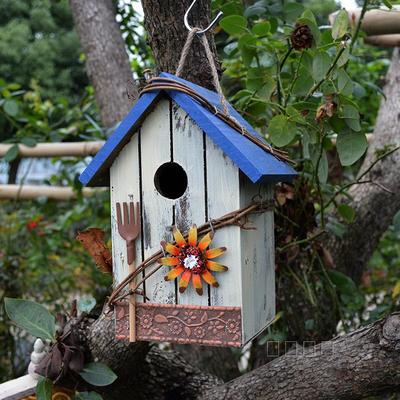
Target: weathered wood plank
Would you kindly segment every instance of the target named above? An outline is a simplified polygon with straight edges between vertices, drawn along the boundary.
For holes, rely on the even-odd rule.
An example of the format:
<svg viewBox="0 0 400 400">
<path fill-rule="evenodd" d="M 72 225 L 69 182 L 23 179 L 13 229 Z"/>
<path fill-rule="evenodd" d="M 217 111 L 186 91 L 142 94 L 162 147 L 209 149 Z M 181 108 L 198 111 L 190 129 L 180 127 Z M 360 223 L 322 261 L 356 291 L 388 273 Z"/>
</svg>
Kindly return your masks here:
<svg viewBox="0 0 400 400">
<path fill-rule="evenodd" d="M 118 230 L 116 212 L 116 203 L 121 202 L 140 201 L 140 177 L 138 148 L 139 142 L 138 134 L 135 133 L 129 143 L 125 146 L 116 159 L 110 169 L 110 184 L 111 206 L 111 229 L 113 241 L 112 245 L 114 286 L 125 278 L 129 271 L 127 260 L 126 241 L 119 235 Z M 136 242 L 136 266 L 142 261 L 141 238 L 139 237 Z M 137 296 L 137 301 L 143 301 L 142 296 Z"/>
<path fill-rule="evenodd" d="M 170 101 L 165 99 L 160 101 L 154 110 L 148 116 L 144 122 L 141 129 L 141 158 L 142 204 L 144 257 L 146 258 L 160 249 L 160 242 L 163 240 L 171 240 L 171 235 L 170 228 L 174 221 L 173 212 L 173 201 L 162 196 L 155 187 L 154 178 L 157 169 L 163 164 L 171 161 L 170 122 Z M 175 282 L 166 282 L 164 279 L 165 274 L 169 271 L 170 267 L 163 267 L 146 281 L 146 294 L 149 298 L 151 302 L 164 303 L 176 303 Z"/>
<path fill-rule="evenodd" d="M 20 400 L 20 399 L 34 394 L 37 383 L 37 380 L 32 377 L 32 376 L 28 374 L 19 378 L 5 382 L 0 385 L 0 400 Z"/>
<path fill-rule="evenodd" d="M 207 186 L 207 199 L 208 215 L 209 219 L 218 218 L 227 213 L 238 209 L 240 204 L 239 187 L 239 176 L 238 169 L 228 157 L 224 156 L 223 152 L 207 137 L 206 142 Z M 240 228 L 233 226 L 216 231 L 211 247 L 218 247 L 223 246 L 227 247 L 227 252 L 216 260 L 229 267 L 228 272 L 218 273 L 213 273 L 216 277 L 220 285 L 218 288 L 210 288 L 210 302 L 212 306 L 241 306 L 241 261 Z"/>
<path fill-rule="evenodd" d="M 275 315 L 275 273 L 274 250 L 274 230 L 273 211 L 268 211 L 262 214 L 254 214 L 249 217 L 249 222 L 256 230 L 241 230 L 242 280 L 242 315 L 243 339 L 244 343 L 248 342 L 268 325 L 273 319 Z M 255 195 L 259 194 L 267 201 L 273 197 L 273 186 L 255 185 L 250 182 L 247 178 L 241 175 L 240 179 L 241 183 L 241 207 L 249 204 Z"/>
<path fill-rule="evenodd" d="M 172 109 L 173 147 L 173 161 L 179 164 L 186 172 L 188 181 L 188 185 L 184 195 L 175 201 L 175 223 L 182 232 L 187 232 L 193 223 L 200 225 L 204 223 L 206 218 L 205 193 L 205 173 L 203 143 L 203 132 L 180 107 L 174 104 Z M 178 304 L 203 305 L 208 305 L 208 291 L 207 286 L 204 281 L 204 289 L 202 297 L 197 294 L 191 282 L 184 293 L 178 293 Z"/>
</svg>

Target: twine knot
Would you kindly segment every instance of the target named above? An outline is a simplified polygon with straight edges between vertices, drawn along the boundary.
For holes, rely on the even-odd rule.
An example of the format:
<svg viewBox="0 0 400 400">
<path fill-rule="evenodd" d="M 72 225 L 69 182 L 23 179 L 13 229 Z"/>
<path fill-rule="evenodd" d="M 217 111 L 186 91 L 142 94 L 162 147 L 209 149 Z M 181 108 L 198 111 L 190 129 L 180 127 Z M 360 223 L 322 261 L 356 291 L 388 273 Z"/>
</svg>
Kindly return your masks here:
<svg viewBox="0 0 400 400">
<path fill-rule="evenodd" d="M 194 37 L 197 36 L 201 42 L 205 50 L 206 55 L 208 62 L 210 66 L 213 84 L 220 98 L 220 102 L 223 108 L 223 112 L 227 115 L 229 115 L 229 111 L 226 98 L 223 93 L 221 85 L 220 85 L 218 73 L 213 53 L 212 52 L 207 38 L 205 34 L 198 34 L 201 30 L 200 28 L 196 27 L 190 30 L 183 48 L 182 51 L 179 62 L 178 67 L 176 71 L 176 76 L 180 77 L 182 74 L 191 46 L 192 46 Z"/>
</svg>

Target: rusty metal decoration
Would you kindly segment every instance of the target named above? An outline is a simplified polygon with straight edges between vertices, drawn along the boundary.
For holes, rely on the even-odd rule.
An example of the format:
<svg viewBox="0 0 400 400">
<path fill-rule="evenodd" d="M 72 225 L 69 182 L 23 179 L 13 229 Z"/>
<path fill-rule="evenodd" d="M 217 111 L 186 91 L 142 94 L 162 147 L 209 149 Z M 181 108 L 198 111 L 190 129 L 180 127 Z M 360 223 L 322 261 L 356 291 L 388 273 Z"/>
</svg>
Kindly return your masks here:
<svg viewBox="0 0 400 400">
<path fill-rule="evenodd" d="M 145 341 L 163 341 L 177 343 L 188 343 L 212 346 L 229 346 L 240 347 L 242 342 L 241 323 L 241 307 L 205 306 L 143 303 L 138 303 L 136 308 L 137 334 L 137 339 Z M 129 330 L 128 319 L 129 307 L 126 301 L 117 302 L 115 307 L 116 329 L 116 337 L 121 340 L 129 338 Z"/>
<path fill-rule="evenodd" d="M 214 231 L 205 234 L 202 239 L 198 241 L 197 225 L 192 225 L 187 236 L 187 241 L 177 227 L 173 227 L 173 235 L 177 246 L 171 243 L 161 242 L 161 246 L 169 255 L 163 257 L 158 260 L 159 264 L 173 268 L 165 275 L 164 279 L 168 281 L 180 278 L 179 283 L 179 290 L 182 294 L 186 289 L 191 281 L 198 295 L 203 295 L 203 291 L 202 280 L 209 285 L 216 287 L 220 287 L 212 272 L 226 272 L 228 267 L 215 261 L 215 258 L 220 256 L 226 251 L 226 247 L 222 247 L 210 249 L 209 247 L 213 239 Z"/>
<path fill-rule="evenodd" d="M 141 220 L 140 205 L 138 201 L 135 206 L 134 202 L 129 202 L 129 213 L 128 210 L 128 203 L 123 201 L 122 206 L 124 215 L 122 220 L 121 205 L 118 201 L 116 204 L 117 218 L 118 231 L 121 237 L 126 241 L 127 251 L 127 256 L 129 267 L 129 272 L 130 274 L 135 272 L 135 242 L 141 231 Z M 136 316 L 135 307 L 136 303 L 135 288 L 135 283 L 133 280 L 130 284 L 130 289 L 134 292 L 130 295 L 129 302 L 129 320 L 130 334 L 129 336 L 130 342 L 136 342 Z"/>
</svg>

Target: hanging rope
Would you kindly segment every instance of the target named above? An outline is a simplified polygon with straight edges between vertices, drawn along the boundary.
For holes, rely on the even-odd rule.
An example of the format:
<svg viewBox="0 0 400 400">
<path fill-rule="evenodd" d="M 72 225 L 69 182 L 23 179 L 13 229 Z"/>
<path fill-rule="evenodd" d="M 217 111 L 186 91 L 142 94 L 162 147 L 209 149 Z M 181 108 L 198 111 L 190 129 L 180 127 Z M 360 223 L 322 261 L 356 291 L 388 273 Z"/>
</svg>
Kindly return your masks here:
<svg viewBox="0 0 400 400">
<path fill-rule="evenodd" d="M 223 93 L 219 80 L 218 72 L 216 67 L 215 60 L 205 33 L 199 35 L 201 28 L 192 28 L 189 32 L 186 41 L 182 50 L 178 66 L 176 72 L 176 76 L 181 76 L 191 48 L 195 36 L 197 36 L 203 45 L 210 68 L 214 86 L 219 96 L 223 111 L 219 110 L 215 105 L 188 86 L 172 79 L 158 77 L 149 79 L 148 84 L 141 90 L 140 95 L 149 92 L 161 90 L 172 90 L 184 93 L 192 97 L 211 112 L 249 140 L 257 145 L 265 151 L 273 155 L 279 159 L 292 164 L 295 164 L 288 156 L 286 152 L 282 150 L 274 148 L 260 138 L 248 132 L 234 117 L 230 115 L 227 101 Z"/>
<path fill-rule="evenodd" d="M 216 66 L 214 56 L 212 52 L 207 38 L 205 34 L 197 35 L 202 30 L 199 28 L 193 28 L 190 30 L 181 54 L 180 60 L 176 72 L 176 76 L 181 76 L 184 67 L 191 47 L 193 42 L 194 37 L 197 36 L 201 42 L 205 50 L 206 55 L 211 71 L 214 86 L 220 98 L 220 102 L 223 108 L 225 114 L 229 115 L 229 111 L 227 101 L 223 93 L 219 80 L 218 72 Z"/>
</svg>

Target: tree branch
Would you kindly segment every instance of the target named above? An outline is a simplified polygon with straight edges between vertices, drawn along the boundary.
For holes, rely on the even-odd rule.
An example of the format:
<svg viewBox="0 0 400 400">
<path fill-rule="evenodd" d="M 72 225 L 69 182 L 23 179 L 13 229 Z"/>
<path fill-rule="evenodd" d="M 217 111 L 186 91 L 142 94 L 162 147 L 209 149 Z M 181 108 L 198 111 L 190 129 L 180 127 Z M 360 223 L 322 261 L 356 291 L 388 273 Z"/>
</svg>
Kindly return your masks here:
<svg viewBox="0 0 400 400">
<path fill-rule="evenodd" d="M 198 397 L 199 400 L 230 399 L 235 400 L 246 399 L 281 400 L 313 399 L 336 400 L 359 399 L 384 392 L 390 389 L 399 388 L 400 360 L 400 314 L 396 313 L 383 320 L 349 334 L 318 345 L 307 348 L 299 347 L 283 356 L 235 380 L 223 385 L 214 387 Z"/>
<path fill-rule="evenodd" d="M 394 313 L 386 318 L 356 331 L 307 348 L 297 347 L 284 355 L 261 367 L 234 380 L 224 384 L 217 378 L 196 368 L 175 352 L 161 350 L 142 342 L 134 344 L 116 341 L 111 333 L 114 328 L 112 315 L 103 317 L 91 324 L 87 324 L 81 328 L 81 335 L 86 342 L 86 347 L 93 357 L 110 365 L 118 373 L 118 380 L 112 385 L 103 389 L 102 394 L 108 399 L 128 398 L 133 392 L 138 400 L 150 398 L 156 400 L 172 399 L 176 400 L 251 399 L 261 398 L 265 400 L 318 399 L 330 400 L 359 399 L 397 389 L 399 385 L 400 365 L 400 313 Z"/>
</svg>

